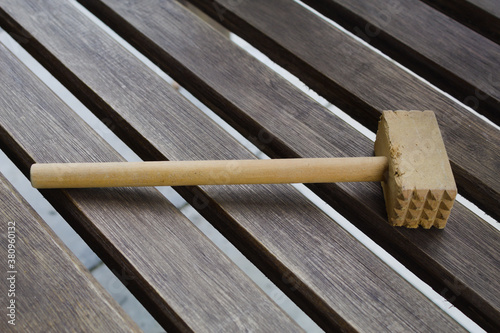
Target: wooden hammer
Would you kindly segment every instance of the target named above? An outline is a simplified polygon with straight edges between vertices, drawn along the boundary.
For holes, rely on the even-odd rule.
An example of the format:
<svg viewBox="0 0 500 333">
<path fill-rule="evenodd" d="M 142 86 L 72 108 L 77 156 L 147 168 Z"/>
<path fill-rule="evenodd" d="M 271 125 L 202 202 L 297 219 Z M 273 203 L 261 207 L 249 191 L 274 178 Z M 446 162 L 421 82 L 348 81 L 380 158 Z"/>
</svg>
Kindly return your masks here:
<svg viewBox="0 0 500 333">
<path fill-rule="evenodd" d="M 444 228 L 455 198 L 457 191 L 451 168 L 435 116 L 432 111 L 384 111 L 379 122 L 375 145 L 375 157 L 274 159 L 268 160 L 183 161 L 89 163 L 57 163 L 33 164 L 31 168 L 31 185 L 36 188 L 74 188 L 136 186 L 167 186 L 289 183 L 319 183 L 365 181 L 381 181 L 385 198 L 389 224 L 414 228 L 418 226 Z"/>
</svg>

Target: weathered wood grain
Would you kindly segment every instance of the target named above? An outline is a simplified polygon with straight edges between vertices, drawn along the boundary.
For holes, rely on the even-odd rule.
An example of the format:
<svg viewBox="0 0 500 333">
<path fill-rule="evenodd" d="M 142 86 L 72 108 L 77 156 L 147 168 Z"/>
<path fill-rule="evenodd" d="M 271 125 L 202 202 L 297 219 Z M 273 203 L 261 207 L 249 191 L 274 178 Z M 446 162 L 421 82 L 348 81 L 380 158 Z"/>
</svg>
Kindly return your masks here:
<svg viewBox="0 0 500 333">
<path fill-rule="evenodd" d="M 284 157 L 364 156 L 373 154 L 373 143 L 351 128 L 271 71 L 227 40 L 221 37 L 173 2 L 151 2 L 149 6 L 142 4 L 121 6 L 119 1 L 106 0 L 108 7 L 96 1 L 91 9 L 180 82 L 242 132 L 273 156 Z M 443 292 L 466 312 L 472 304 L 479 308 L 475 317 L 484 317 L 482 313 L 489 313 L 488 318 L 498 318 L 499 308 L 498 297 L 491 294 L 491 287 L 499 268 L 498 260 L 491 256 L 499 240 L 499 233 L 462 206 L 457 205 L 450 221 L 454 226 L 441 233 L 431 237 L 435 243 L 433 251 L 428 251 L 428 242 L 421 242 L 428 234 L 413 233 L 387 227 L 383 205 L 378 184 L 331 184 L 312 187 L 337 209 L 419 275 L 434 286 L 439 293 Z M 471 236 L 467 230 L 468 223 L 475 224 L 475 232 Z M 451 262 L 447 253 L 453 253 Z M 485 272 L 480 278 L 477 272 Z"/>
<path fill-rule="evenodd" d="M 456 323 L 444 314 L 399 276 L 289 185 L 254 185 L 248 186 L 211 186 L 178 189 L 190 202 L 228 237 L 290 296 L 295 300 L 320 324 L 328 330 L 339 329 L 367 331 L 385 331 L 395 326 L 410 331 L 432 330 L 453 331 L 460 330 Z M 150 159 L 176 159 L 180 160 L 250 158 L 254 157 L 191 104 L 177 95 L 170 86 L 67 3 L 60 1 L 1 1 L 1 9 L 29 30 L 33 37 L 25 46 L 47 65 L 57 57 L 59 67 L 49 66 L 62 81 L 97 113 L 114 119 L 120 134 L 130 142 L 139 154 Z M 109 205 L 132 206 L 136 214 L 150 215 L 145 206 L 146 197 L 134 205 L 118 196 L 113 199 L 114 192 L 91 192 L 95 196 L 100 193 L 101 210 L 107 211 Z M 17 127 L 16 118 L 8 117 L 11 134 Z M 176 241 L 165 242 L 178 253 L 183 253 Z M 190 289 L 178 288 L 179 299 L 191 293 Z M 15 138 L 22 141 L 29 129 L 24 128 Z M 156 275 L 164 280 L 176 279 L 176 275 Z M 125 225 L 137 235 L 143 234 L 136 227 Z M 127 255 L 134 255 L 138 248 L 132 245 Z M 269 311 L 256 301 L 254 306 L 262 311 Z M 150 217 L 140 222 L 151 224 L 155 219 Z M 201 305 L 211 308 L 210 304 L 200 300 Z M 59 155 L 51 158 L 65 160 L 64 156 Z M 151 264 L 151 258 L 144 257 L 146 264 Z M 74 190 L 70 193 L 75 196 L 82 192 Z M 150 238 L 156 240 L 163 237 L 157 235 Z"/>
<path fill-rule="evenodd" d="M 220 22 L 240 35 L 269 56 L 273 60 L 293 73 L 309 86 L 374 132 L 381 110 L 435 110 L 460 192 L 495 218 L 500 218 L 500 188 L 498 150 L 500 146 L 500 135 L 495 128 L 471 114 L 459 104 L 434 90 L 426 84 L 383 57 L 294 2 L 285 0 L 268 1 L 262 0 L 236 2 L 231 0 L 192 1 L 215 18 L 219 17 Z"/>
<path fill-rule="evenodd" d="M 480 33 L 494 41 L 500 44 L 500 7 L 498 1 L 494 0 L 456 0 L 452 1 L 444 0 L 421 0 L 436 8 L 451 17 L 472 29 Z"/>
<path fill-rule="evenodd" d="M 294 322 L 274 303 L 233 263 L 185 217 L 156 190 L 144 188 L 125 188 L 121 189 L 66 190 L 48 190 L 43 193 L 55 207 L 122 281 L 139 299 L 165 329 L 176 331 L 239 331 L 244 328 L 262 332 L 283 331 L 301 331 Z M 0 44 L 0 106 L 0 147 L 12 157 L 26 175 L 32 162 L 77 162 L 120 161 L 121 157 L 73 112 L 4 48 Z M 63 301 L 56 308 L 62 317 L 66 311 L 71 313 L 73 305 Z M 28 261 L 28 252 L 18 259 Z"/>
<path fill-rule="evenodd" d="M 359 37 L 378 48 L 389 56 L 474 109 L 485 115 L 498 124 L 500 123 L 500 80 L 500 46 L 418 0 L 401 0 L 394 2 L 379 0 L 370 1 L 356 0 L 306 0 L 305 2 Z"/>
<path fill-rule="evenodd" d="M 52 332 L 56 331 L 93 332 L 141 332 L 139 328 L 78 260 L 52 231 L 48 225 L 42 220 L 14 189 L 0 173 L 0 221 L 2 228 L 0 239 L 3 258 L 1 266 L 4 279 L 13 278 L 1 284 L 3 316 L 0 325 L 1 332 L 9 332 L 13 329 L 18 332 Z M 7 263 L 7 251 L 9 243 L 14 246 L 15 254 L 14 263 Z M 12 299 L 16 315 L 12 318 L 5 315 L 11 311 L 6 310 Z M 13 319 L 13 325 L 7 322 Z"/>
</svg>

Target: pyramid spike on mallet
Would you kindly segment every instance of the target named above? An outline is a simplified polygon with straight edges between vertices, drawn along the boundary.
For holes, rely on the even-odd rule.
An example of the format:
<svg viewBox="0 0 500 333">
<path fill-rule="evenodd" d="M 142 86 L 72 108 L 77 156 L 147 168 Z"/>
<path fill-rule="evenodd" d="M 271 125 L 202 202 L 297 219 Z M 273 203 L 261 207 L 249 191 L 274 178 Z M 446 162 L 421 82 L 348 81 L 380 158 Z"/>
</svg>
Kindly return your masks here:
<svg viewBox="0 0 500 333">
<path fill-rule="evenodd" d="M 31 181 L 34 188 L 74 188 L 140 186 L 178 186 L 201 185 L 244 184 L 352 182 L 367 181 L 381 181 L 385 199 L 389 223 L 393 225 L 413 228 L 418 226 L 444 228 L 457 192 L 451 168 L 435 116 L 432 111 L 384 111 L 380 120 L 375 145 L 375 157 L 334 158 L 315 158 L 251 160 L 198 161 L 120 162 L 98 163 L 34 163 L 31 168 Z"/>
</svg>

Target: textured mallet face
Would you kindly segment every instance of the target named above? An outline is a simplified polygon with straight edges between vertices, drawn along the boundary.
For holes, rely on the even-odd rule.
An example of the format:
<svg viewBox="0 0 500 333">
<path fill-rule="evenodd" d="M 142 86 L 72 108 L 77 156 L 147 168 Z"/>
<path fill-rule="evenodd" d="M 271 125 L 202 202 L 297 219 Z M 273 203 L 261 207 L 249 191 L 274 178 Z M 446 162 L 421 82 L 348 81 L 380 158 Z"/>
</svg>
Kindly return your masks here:
<svg viewBox="0 0 500 333">
<path fill-rule="evenodd" d="M 433 226 L 444 229 L 457 193 L 456 186 L 449 161 L 442 138 L 434 113 L 430 111 L 384 111 L 379 124 L 375 145 L 375 155 L 380 156 L 387 156 L 389 165 L 386 180 L 382 182 L 389 222 L 391 225 L 415 228 L 420 225 L 427 229 Z"/>
</svg>

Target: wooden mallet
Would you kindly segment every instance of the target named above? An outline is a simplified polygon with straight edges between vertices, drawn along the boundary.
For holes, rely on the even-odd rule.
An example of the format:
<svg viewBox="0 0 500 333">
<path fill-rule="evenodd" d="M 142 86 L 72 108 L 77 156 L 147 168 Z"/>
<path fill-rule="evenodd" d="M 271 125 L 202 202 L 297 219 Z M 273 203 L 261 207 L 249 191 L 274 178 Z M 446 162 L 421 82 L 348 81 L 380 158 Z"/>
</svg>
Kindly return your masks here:
<svg viewBox="0 0 500 333">
<path fill-rule="evenodd" d="M 73 188 L 143 186 L 167 186 L 288 183 L 325 183 L 336 182 L 381 181 L 385 198 L 389 223 L 393 225 L 414 228 L 418 226 L 444 228 L 455 198 L 457 191 L 450 164 L 435 116 L 432 111 L 384 111 L 379 124 L 375 145 L 375 157 L 274 159 L 268 160 L 183 161 L 133 162 L 88 163 L 57 163 L 35 164 L 31 166 L 31 181 L 34 188 Z"/>
</svg>

